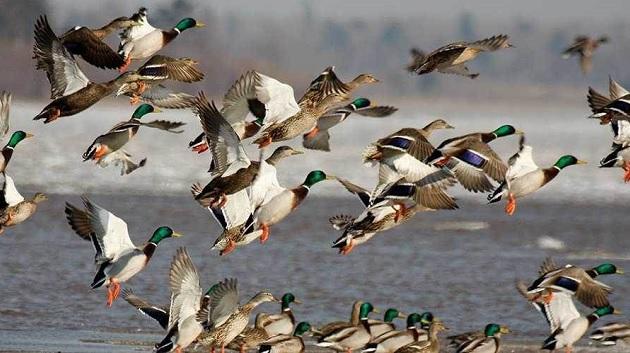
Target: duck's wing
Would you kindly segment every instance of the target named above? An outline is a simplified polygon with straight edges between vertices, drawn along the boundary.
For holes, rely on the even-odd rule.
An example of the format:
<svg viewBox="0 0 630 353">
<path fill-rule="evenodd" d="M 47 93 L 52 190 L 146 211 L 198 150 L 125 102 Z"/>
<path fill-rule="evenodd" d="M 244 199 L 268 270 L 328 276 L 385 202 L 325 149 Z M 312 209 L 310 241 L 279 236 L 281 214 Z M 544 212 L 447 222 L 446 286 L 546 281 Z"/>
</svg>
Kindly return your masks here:
<svg viewBox="0 0 630 353">
<path fill-rule="evenodd" d="M 168 331 L 181 324 L 185 319 L 197 314 L 200 308 L 202 293 L 198 272 L 185 248 L 179 248 L 171 263 L 169 278 L 169 283 L 171 290 L 171 294 L 170 313 L 168 323 Z"/>
<path fill-rule="evenodd" d="M 616 133 L 613 140 L 614 144 L 620 145 L 623 147 L 630 145 L 630 122 L 626 120 L 619 120 L 614 123 L 616 127 Z"/>
<path fill-rule="evenodd" d="M 372 196 L 371 192 L 364 188 L 352 183 L 346 179 L 337 177 L 337 181 L 349 192 L 356 195 L 364 206 L 367 207 L 371 204 L 371 196 Z"/>
<path fill-rule="evenodd" d="M 153 84 L 140 95 L 140 99 L 144 102 L 148 103 L 160 108 L 169 109 L 180 109 L 191 108 L 194 106 L 195 98 L 194 96 L 183 92 L 177 92 L 170 89 L 161 84 Z"/>
<path fill-rule="evenodd" d="M 577 36 L 574 40 L 572 44 L 563 51 L 563 57 L 566 58 L 570 57 L 572 55 L 576 54 L 580 54 L 585 46 L 589 39 L 587 36 Z"/>
<path fill-rule="evenodd" d="M 576 308 L 571 295 L 563 292 L 554 292 L 551 302 L 548 304 L 542 304 L 546 306 L 543 312 L 548 318 L 548 322 L 555 321 L 561 329 L 566 329 L 569 324 L 570 323 L 581 316 Z M 556 330 L 551 326 L 551 332 Z"/>
<path fill-rule="evenodd" d="M 108 154 L 99 161 L 98 165 L 102 167 L 106 167 L 110 165 L 110 164 L 115 166 L 120 167 L 120 172 L 121 176 L 129 174 L 138 169 L 146 165 L 147 158 L 143 158 L 137 163 L 133 160 L 128 152 L 123 149 L 118 150 Z"/>
<path fill-rule="evenodd" d="M 136 71 L 144 78 L 150 80 L 162 80 L 169 79 L 187 83 L 200 81 L 204 78 L 204 74 L 198 69 L 198 62 L 190 58 L 174 58 L 162 55 L 154 55 L 142 66 Z"/>
<path fill-rule="evenodd" d="M 420 161 L 423 161 L 431 155 L 435 149 L 435 147 L 428 140 L 425 136 L 415 129 L 402 129 L 384 138 L 378 140 L 376 144 L 382 148 L 387 149 L 396 150 L 407 153 Z"/>
<path fill-rule="evenodd" d="M 162 130 L 173 133 L 181 133 L 184 131 L 182 130 L 174 130 L 187 124 L 183 122 L 176 122 L 164 120 L 155 120 L 150 122 L 146 123 L 141 122 L 140 125 L 152 128 L 154 128 Z"/>
<path fill-rule="evenodd" d="M 589 87 L 587 97 L 588 104 L 592 112 L 594 113 L 599 110 L 608 105 L 612 100 L 597 91 L 591 87 Z"/>
<path fill-rule="evenodd" d="M 9 130 L 10 125 L 9 121 L 10 113 L 10 107 L 12 99 L 12 93 L 5 91 L 0 92 L 0 139 L 5 137 Z"/>
<path fill-rule="evenodd" d="M 340 97 L 339 102 L 343 101 L 342 97 L 346 95 L 350 91 L 350 87 L 341 81 L 336 75 L 334 71 L 334 66 L 328 67 L 310 83 L 309 87 L 304 95 L 297 103 L 301 104 L 306 101 L 310 101 L 314 103 L 320 103 L 329 96 L 335 96 Z"/>
<path fill-rule="evenodd" d="M 8 207 L 14 206 L 24 201 L 24 197 L 20 194 L 16 188 L 13 180 L 10 176 L 5 173 L 0 173 L 0 179 L 5 179 L 2 182 L 2 190 L 0 190 L 0 210 L 4 210 Z"/>
<path fill-rule="evenodd" d="M 85 210 L 81 210 L 69 204 L 66 205 L 66 213 L 68 221 L 71 226 L 79 236 L 85 239 L 91 238 L 96 251 L 95 263 L 99 264 L 109 261 L 115 262 L 120 256 L 129 252 L 136 248 L 129 237 L 127 225 L 124 221 L 112 213 L 90 201 L 87 197 L 83 196 L 82 199 L 84 204 Z"/>
<path fill-rule="evenodd" d="M 340 214 L 342 215 L 336 215 L 332 217 L 329 218 L 329 222 L 335 230 L 343 230 L 345 229 L 355 221 L 355 217 L 348 215 Z"/>
<path fill-rule="evenodd" d="M 220 327 L 238 307 L 239 303 L 239 294 L 237 286 L 237 280 L 234 278 L 230 278 L 216 284 L 212 287 L 210 295 L 210 300 L 208 316 L 208 322 L 211 328 Z"/>
<path fill-rule="evenodd" d="M 255 210 L 268 202 L 286 189 L 280 186 L 277 176 L 277 171 L 275 167 L 266 162 L 262 156 L 262 149 L 261 151 L 259 165 L 259 170 L 252 184 L 250 193 L 251 197 L 252 209 Z"/>
<path fill-rule="evenodd" d="M 85 61 L 94 66 L 103 69 L 115 69 L 121 67 L 124 63 L 124 58 L 115 51 L 93 33 L 91 29 L 84 27 L 81 27 L 71 30 L 64 34 L 61 38 L 63 44 L 67 50 L 74 54 L 82 57 Z"/>
<path fill-rule="evenodd" d="M 80 69 L 76 61 L 73 57 L 65 48 L 59 39 L 52 30 L 49 24 L 46 16 L 40 16 L 35 25 L 35 44 L 33 50 L 34 57 L 36 60 L 36 68 L 46 71 L 47 76 L 51 86 L 51 99 L 55 99 L 75 92 L 88 85 L 89 80 Z"/>
<path fill-rule="evenodd" d="M 208 102 L 204 93 L 201 92 L 195 102 L 194 110 L 200 118 L 201 122 L 208 144 L 209 148 L 212 152 L 216 173 L 222 175 L 231 175 L 239 169 L 246 167 L 250 165 L 250 161 L 242 145 L 239 137 L 230 124 L 217 109 L 215 105 Z"/>
<path fill-rule="evenodd" d="M 491 51 L 495 51 L 499 49 L 508 47 L 510 46 L 509 41 L 509 36 L 504 34 L 495 35 L 494 36 L 477 41 L 465 44 L 469 48 L 487 52 Z"/>
<path fill-rule="evenodd" d="M 131 42 L 135 41 L 156 30 L 156 28 L 149 24 L 147 16 L 147 8 L 141 7 L 138 12 L 134 13 L 131 17 L 131 19 L 140 24 L 139 25 L 133 26 L 127 28 L 119 35 L 121 40 L 119 47 L 119 53 L 122 52 L 122 47 Z"/>
<path fill-rule="evenodd" d="M 391 106 L 380 106 L 376 105 L 374 106 L 369 106 L 364 108 L 360 108 L 354 111 L 356 113 L 362 116 L 371 117 L 377 117 L 375 118 L 385 117 L 389 116 L 399 110 L 398 108 Z"/>
<path fill-rule="evenodd" d="M 508 159 L 508 168 L 505 175 L 505 178 L 509 185 L 510 181 L 516 179 L 529 173 L 539 169 L 534 160 L 532 154 L 532 147 L 525 144 L 525 139 L 524 135 L 522 135 L 519 142 L 519 151 Z"/>
<path fill-rule="evenodd" d="M 622 86 L 615 80 L 610 76 L 609 77 L 609 90 L 610 98 L 611 100 L 615 100 L 625 96 L 630 95 L 630 92 L 627 90 Z"/>
<path fill-rule="evenodd" d="M 412 59 L 410 64 L 406 67 L 407 71 L 412 73 L 423 64 L 427 57 L 427 53 L 426 53 L 420 49 L 414 47 L 414 48 L 410 49 L 410 54 Z"/>
<path fill-rule="evenodd" d="M 609 305 L 608 295 L 613 291 L 612 287 L 594 279 L 584 272 L 579 279 L 580 282 L 575 295 L 578 300 L 585 305 L 590 307 L 597 308 Z"/>
<path fill-rule="evenodd" d="M 168 325 L 169 318 L 169 314 L 168 310 L 162 307 L 155 305 L 140 297 L 136 295 L 131 288 L 124 288 L 122 294 L 122 298 L 126 301 L 131 305 L 137 309 L 143 314 L 148 316 L 157 321 L 163 329 L 167 329 Z"/>
<path fill-rule="evenodd" d="M 214 207 L 208 207 L 216 221 L 221 225 L 224 230 L 232 229 L 246 223 L 253 213 L 252 202 L 248 194 L 246 188 L 235 193 L 226 196 L 227 200 L 222 208 Z"/>
<path fill-rule="evenodd" d="M 486 158 L 486 161 L 481 167 L 485 173 L 498 182 L 502 182 L 505 178 L 507 170 L 507 165 L 503 162 L 501 158 L 491 147 L 486 144 L 482 142 L 477 140 L 471 139 L 471 142 L 468 147 L 468 150 L 471 150 L 477 153 Z"/>
<path fill-rule="evenodd" d="M 542 263 L 539 268 L 538 272 L 540 276 L 544 276 L 544 275 L 558 270 L 562 268 L 550 257 L 547 257 Z"/>
</svg>

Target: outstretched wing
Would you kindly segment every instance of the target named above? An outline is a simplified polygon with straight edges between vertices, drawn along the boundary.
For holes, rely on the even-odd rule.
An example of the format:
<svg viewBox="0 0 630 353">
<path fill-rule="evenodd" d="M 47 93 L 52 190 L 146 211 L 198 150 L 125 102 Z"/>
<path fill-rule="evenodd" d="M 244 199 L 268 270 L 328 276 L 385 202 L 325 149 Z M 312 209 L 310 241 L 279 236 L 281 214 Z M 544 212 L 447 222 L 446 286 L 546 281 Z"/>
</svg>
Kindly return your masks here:
<svg viewBox="0 0 630 353">
<path fill-rule="evenodd" d="M 239 295 L 237 287 L 237 280 L 234 278 L 230 278 L 216 284 L 211 288 L 210 293 L 209 315 L 208 320 L 210 327 L 214 328 L 222 325 L 236 309 L 238 306 L 238 301 Z"/>
<path fill-rule="evenodd" d="M 92 65 L 100 68 L 115 69 L 121 67 L 124 63 L 124 58 L 115 51 L 94 34 L 91 29 L 84 27 L 81 27 L 71 30 L 64 34 L 61 38 L 63 44 L 67 50 L 73 54 L 81 56 L 86 61 Z"/>
<path fill-rule="evenodd" d="M 169 314 L 168 310 L 153 304 L 142 298 L 136 295 L 131 288 L 124 288 L 122 294 L 122 298 L 126 301 L 131 305 L 140 311 L 141 313 L 150 317 L 157 321 L 163 329 L 167 329 L 168 325 L 169 318 Z"/>
<path fill-rule="evenodd" d="M 509 36 L 504 34 L 499 34 L 501 35 L 496 35 L 488 38 L 473 42 L 466 45 L 468 48 L 475 49 L 481 51 L 494 51 L 499 49 L 508 47 L 510 46 L 509 42 Z"/>
<path fill-rule="evenodd" d="M 13 179 L 5 173 L 0 173 L 0 178 L 4 179 L 2 183 L 2 190 L 0 190 L 0 210 L 3 210 L 9 207 L 15 206 L 24 200 L 23 196 L 19 193 L 15 186 Z"/>
<path fill-rule="evenodd" d="M 529 173 L 539 169 L 539 168 L 534 161 L 532 155 L 532 147 L 528 145 L 525 145 L 525 137 L 526 136 L 522 135 L 519 142 L 519 151 L 511 157 L 508 161 L 508 168 L 506 174 L 506 179 L 508 183 L 513 180 Z"/>
<path fill-rule="evenodd" d="M 51 99 L 55 99 L 75 92 L 86 86 L 89 82 L 89 80 L 80 69 L 76 61 L 73 57 L 65 48 L 59 39 L 52 30 L 49 24 L 46 16 L 40 16 L 35 25 L 35 44 L 33 50 L 37 70 L 45 70 L 51 86 Z"/>
<path fill-rule="evenodd" d="M 200 309 L 200 304 L 202 293 L 198 273 L 192 261 L 185 248 L 179 248 L 176 253 L 171 264 L 170 270 L 169 281 L 171 292 L 170 314 L 168 322 L 168 332 L 177 325 L 180 325 L 187 318 L 197 314 Z"/>
<path fill-rule="evenodd" d="M 187 124 L 183 122 L 176 122 L 164 120 L 156 120 L 146 123 L 140 123 L 140 125 L 152 128 L 154 128 L 166 131 L 173 133 L 181 133 L 184 131 L 182 130 L 173 130 L 185 125 Z"/>
<path fill-rule="evenodd" d="M 9 121 L 10 113 L 10 107 L 12 99 L 12 93 L 5 91 L 0 92 L 0 138 L 3 138 L 8 133 L 10 125 Z"/>
<path fill-rule="evenodd" d="M 167 109 L 179 109 L 192 108 L 194 105 L 195 97 L 186 93 L 174 91 L 160 84 L 152 84 L 149 89 L 147 89 L 142 93 L 140 97 L 142 101 L 149 103 L 157 107 Z"/>
<path fill-rule="evenodd" d="M 144 78 L 154 80 L 160 80 L 169 79 L 184 82 L 196 82 L 201 80 L 204 78 L 204 74 L 198 69 L 198 62 L 189 58 L 174 58 L 162 55 L 154 55 L 141 67 L 136 71 Z"/>
</svg>

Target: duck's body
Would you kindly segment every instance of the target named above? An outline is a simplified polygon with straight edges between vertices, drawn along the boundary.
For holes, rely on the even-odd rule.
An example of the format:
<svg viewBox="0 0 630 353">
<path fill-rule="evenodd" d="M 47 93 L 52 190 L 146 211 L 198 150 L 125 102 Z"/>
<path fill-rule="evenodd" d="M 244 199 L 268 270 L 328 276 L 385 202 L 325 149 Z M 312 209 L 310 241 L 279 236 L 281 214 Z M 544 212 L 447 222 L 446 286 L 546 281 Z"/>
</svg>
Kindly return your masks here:
<svg viewBox="0 0 630 353">
<path fill-rule="evenodd" d="M 313 329 L 313 336 L 318 337 L 322 337 L 328 335 L 339 328 L 347 326 L 348 324 L 353 325 L 358 325 L 360 318 L 360 311 L 363 301 L 355 301 L 352 306 L 352 308 L 349 321 L 336 321 L 328 323 L 317 329 Z"/>
<path fill-rule="evenodd" d="M 574 41 L 563 53 L 563 58 L 567 59 L 573 56 L 578 56 L 580 61 L 580 66 L 583 74 L 588 74 L 592 68 L 592 57 L 595 50 L 602 44 L 608 42 L 608 37 L 604 36 L 598 38 L 594 38 L 587 36 L 577 36 Z"/>
<path fill-rule="evenodd" d="M 269 337 L 271 337 L 282 334 L 283 335 L 289 335 L 295 330 L 295 319 L 290 305 L 293 303 L 301 304 L 292 293 L 285 293 L 281 300 L 281 313 L 275 314 L 259 313 L 256 317 L 256 322 L 259 322 L 261 327 L 266 331 Z"/>
<path fill-rule="evenodd" d="M 497 324 L 488 324 L 482 333 L 481 337 L 473 337 L 461 343 L 456 349 L 456 353 L 499 353 L 501 346 L 501 334 L 509 333 L 511 331 L 505 326 L 501 326 Z"/>
<path fill-rule="evenodd" d="M 524 135 L 520 140 L 520 147 L 518 152 L 509 159 L 509 167 L 505 174 L 505 181 L 498 186 L 493 193 L 488 196 L 489 203 L 499 202 L 503 196 L 508 196 L 508 202 L 505 207 L 505 212 L 512 216 L 516 210 L 516 199 L 524 197 L 533 193 L 540 189 L 558 176 L 561 170 L 568 166 L 579 164 L 585 164 L 586 162 L 579 160 L 571 155 L 561 156 L 553 166 L 546 168 L 541 168 L 537 166 L 532 157 L 532 147 L 524 144 Z"/>
<path fill-rule="evenodd" d="M 565 327 L 557 330 L 548 337 L 544 342 L 542 348 L 548 350 L 552 351 L 556 349 L 565 348 L 567 353 L 571 353 L 573 345 L 583 337 L 594 322 L 598 320 L 602 316 L 618 313 L 612 306 L 605 306 L 598 309 L 586 317 L 580 316 L 567 323 Z"/>
<path fill-rule="evenodd" d="M 271 337 L 267 332 L 263 326 L 263 321 L 257 316 L 253 327 L 247 327 L 233 340 L 226 347 L 231 350 L 243 352 L 258 348 L 260 344 L 264 342 Z"/>
<path fill-rule="evenodd" d="M 590 336 L 591 339 L 597 342 L 602 345 L 607 346 L 615 345 L 618 343 L 626 344 L 626 345 L 630 344 L 630 322 L 623 323 L 617 322 L 613 322 L 601 326 L 594 330 Z"/>
<path fill-rule="evenodd" d="M 439 353 L 440 347 L 438 336 L 439 331 L 446 330 L 446 327 L 442 323 L 442 322 L 436 319 L 430 325 L 428 335 L 428 340 L 424 341 L 418 341 L 410 343 L 396 350 L 395 353 Z"/>
<path fill-rule="evenodd" d="M 421 315 L 414 313 L 407 316 L 407 322 L 406 329 L 398 331 L 394 330 L 387 331 L 378 335 L 372 332 L 373 339 L 371 341 L 362 352 L 365 353 L 393 353 L 398 349 L 410 343 L 418 341 L 423 338 L 427 338 L 425 333 L 418 329 L 415 325 L 422 321 Z"/>
<path fill-rule="evenodd" d="M 368 344 L 372 338 L 367 316 L 373 310 L 373 306 L 369 303 L 362 303 L 360 311 L 360 319 L 358 324 L 354 325 L 349 323 L 336 329 L 324 336 L 322 336 L 318 339 L 317 346 L 331 349 L 340 352 L 350 352 L 361 348 Z"/>
<path fill-rule="evenodd" d="M 6 227 L 14 226 L 23 222 L 30 218 L 36 211 L 39 203 L 40 203 L 48 199 L 43 193 L 37 193 L 30 199 L 25 199 L 17 190 L 12 178 L 3 171 L 0 176 L 4 179 L 2 183 L 2 190 L 0 190 L 0 234 L 2 234 Z"/>
<path fill-rule="evenodd" d="M 68 222 L 72 228 L 82 239 L 91 241 L 96 251 L 95 261 L 97 266 L 97 272 L 91 285 L 92 289 L 98 288 L 104 285 L 108 288 L 108 306 L 110 306 L 120 293 L 120 284 L 125 282 L 143 270 L 147 265 L 162 239 L 181 236 L 168 227 L 161 227 L 157 228 L 147 243 L 141 247 L 136 247 L 131 241 L 128 234 L 127 225 L 123 220 L 87 199 L 83 198 L 85 211 L 67 203 L 65 211 Z"/>
<path fill-rule="evenodd" d="M 302 336 L 311 329 L 310 324 L 306 322 L 300 322 L 296 327 L 293 335 L 285 334 L 276 335 L 261 343 L 259 353 L 301 353 L 305 351 L 305 345 Z"/>
<path fill-rule="evenodd" d="M 497 35 L 485 39 L 474 42 L 458 42 L 446 45 L 435 50 L 431 53 L 422 58 L 422 61 L 418 60 L 410 70 L 420 75 L 434 71 L 465 76 L 474 79 L 480 74 L 471 74 L 465 64 L 467 62 L 474 59 L 482 52 L 490 52 L 505 48 L 512 47 L 508 41 L 509 37 L 506 35 Z"/>
</svg>

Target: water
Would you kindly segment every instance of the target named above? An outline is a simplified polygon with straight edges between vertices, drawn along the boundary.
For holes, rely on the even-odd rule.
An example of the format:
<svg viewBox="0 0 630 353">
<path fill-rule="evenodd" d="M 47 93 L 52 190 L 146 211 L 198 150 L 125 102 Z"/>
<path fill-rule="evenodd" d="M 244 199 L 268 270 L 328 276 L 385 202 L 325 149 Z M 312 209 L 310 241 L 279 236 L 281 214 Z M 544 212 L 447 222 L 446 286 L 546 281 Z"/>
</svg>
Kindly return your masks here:
<svg viewBox="0 0 630 353">
<path fill-rule="evenodd" d="M 134 338 L 147 345 L 161 335 L 157 325 L 120 300 L 110 309 L 105 308 L 105 291 L 88 289 L 94 273 L 92 245 L 78 238 L 67 225 L 63 212 L 64 202 L 81 203 L 76 193 L 87 193 L 93 200 L 126 220 L 135 244 L 143 244 L 155 227 L 166 224 L 185 234 L 185 238 L 164 240 L 147 269 L 125 286 L 159 304 L 168 303 L 167 277 L 169 264 L 178 246 L 186 246 L 199 269 L 204 287 L 225 277 L 238 277 L 242 300 L 265 288 L 279 295 L 289 290 L 306 304 L 294 307 L 298 320 L 308 320 L 317 324 L 348 317 L 351 303 L 357 299 L 369 300 L 379 308 L 395 307 L 407 313 L 430 310 L 443 319 L 453 332 L 480 328 L 490 321 L 507 324 L 516 332 L 512 338 L 542 340 L 549 331 L 543 319 L 515 292 L 514 279 L 533 279 L 540 261 L 550 254 L 560 263 L 592 266 L 607 260 L 630 269 L 630 244 L 626 206 L 630 188 L 621 181 L 622 170 L 597 170 L 596 163 L 609 149 L 609 131 L 586 119 L 584 108 L 544 106 L 515 111 L 511 106 L 475 105 L 466 110 L 438 100 L 433 111 L 457 127 L 456 133 L 495 128 L 503 123 L 511 123 L 526 131 L 541 164 L 552 164 L 560 154 L 571 153 L 594 164 L 569 168 L 542 192 L 520 202 L 515 217 L 505 216 L 500 205 L 485 206 L 485 195 L 468 194 L 457 188 L 451 192 L 459 198 L 460 210 L 418 214 L 412 221 L 378 236 L 343 258 L 329 245 L 339 234 L 328 225 L 327 218 L 339 213 L 359 214 L 361 206 L 334 181 L 316 185 L 311 196 L 288 220 L 273 227 L 270 239 L 264 246 L 254 243 L 223 258 L 208 250 L 220 230 L 211 217 L 190 198 L 187 189 L 192 182 L 206 180 L 207 158 L 186 152 L 187 141 L 197 135 L 197 120 L 185 111 L 154 116 L 187 121 L 186 132 L 178 136 L 150 130 L 142 131 L 129 149 L 137 160 L 148 155 L 148 166 L 122 178 L 115 169 L 102 169 L 81 161 L 81 155 L 92 139 L 133 111 L 103 105 L 75 117 L 63 118 L 47 127 L 29 120 L 41 105 L 16 103 L 12 111 L 13 129 L 21 128 L 35 133 L 37 137 L 18 146 L 9 170 L 25 197 L 38 190 L 53 194 L 32 219 L 0 236 L 0 350 L 30 349 L 24 342 L 47 342 L 30 350 L 52 349 L 51 341 L 68 351 L 108 350 L 87 345 L 91 342 L 131 333 L 149 334 Z M 298 184 L 310 169 L 319 168 L 369 186 L 374 181 L 375 171 L 360 166 L 359 154 L 366 142 L 406 125 L 424 125 L 429 116 L 418 116 L 410 106 L 404 106 L 394 119 L 353 118 L 332 132 L 333 153 L 310 152 L 280 166 L 279 173 L 282 184 Z M 624 276 L 606 276 L 602 280 L 616 288 L 610 302 L 625 312 L 630 312 L 630 282 Z M 496 142 L 497 149 L 506 159 L 517 146 L 515 137 Z M 538 247 L 540 237 L 550 237 L 566 244 L 562 250 L 545 250 Z M 275 312 L 279 308 L 267 303 L 260 309 Z M 439 131 L 436 142 L 450 135 Z M 33 339 L 32 330 L 43 333 Z"/>
</svg>

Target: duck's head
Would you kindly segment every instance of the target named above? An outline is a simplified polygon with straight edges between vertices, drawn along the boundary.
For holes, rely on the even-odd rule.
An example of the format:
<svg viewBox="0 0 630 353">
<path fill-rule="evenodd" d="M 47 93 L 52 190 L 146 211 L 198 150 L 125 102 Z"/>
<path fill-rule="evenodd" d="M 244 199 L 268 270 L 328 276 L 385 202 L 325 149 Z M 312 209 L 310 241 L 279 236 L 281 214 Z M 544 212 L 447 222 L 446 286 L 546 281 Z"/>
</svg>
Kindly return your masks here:
<svg viewBox="0 0 630 353">
<path fill-rule="evenodd" d="M 152 106 L 152 105 L 144 103 L 137 107 L 132 116 L 133 119 L 139 119 L 143 117 L 145 115 L 151 113 L 157 113 L 161 112 L 161 110 Z"/>
<path fill-rule="evenodd" d="M 266 291 L 262 291 L 258 293 L 250 300 L 250 303 L 261 304 L 267 302 L 280 302 L 280 300 L 274 297 L 272 293 Z"/>
<path fill-rule="evenodd" d="M 368 302 L 363 302 L 360 307 L 359 316 L 361 320 L 366 320 L 368 319 L 368 315 L 373 312 L 375 313 L 379 313 L 379 310 L 375 308 L 372 304 Z"/>
<path fill-rule="evenodd" d="M 290 310 L 290 305 L 293 303 L 298 304 L 302 304 L 302 302 L 296 299 L 294 295 L 291 293 L 286 293 L 281 297 L 282 309 L 283 311 L 288 310 Z"/>
<path fill-rule="evenodd" d="M 416 325 L 420 323 L 421 323 L 422 318 L 420 314 L 416 313 L 413 313 L 407 316 L 406 324 L 408 329 L 412 329 L 416 328 Z"/>
<path fill-rule="evenodd" d="M 394 308 L 390 308 L 385 311 L 384 316 L 384 321 L 387 322 L 392 322 L 394 319 L 399 318 L 404 319 L 407 315 Z"/>
<path fill-rule="evenodd" d="M 381 82 L 374 75 L 365 73 L 357 76 L 353 81 L 358 84 L 368 84 Z"/>
<path fill-rule="evenodd" d="M 274 160 L 278 160 L 284 158 L 295 155 L 303 154 L 304 152 L 297 150 L 296 150 L 289 146 L 279 146 L 281 147 L 277 147 L 269 158 Z"/>
<path fill-rule="evenodd" d="M 203 27 L 206 25 L 204 23 L 196 21 L 195 19 L 191 18 L 185 18 L 181 20 L 180 20 L 174 28 L 173 28 L 175 31 L 180 33 L 188 29 L 193 28 L 198 28 Z"/>
<path fill-rule="evenodd" d="M 514 134 L 521 135 L 524 133 L 520 130 L 516 130 L 512 125 L 502 125 L 490 133 L 493 134 L 497 138 L 509 136 Z"/>
<path fill-rule="evenodd" d="M 427 330 L 433 322 L 434 320 L 434 315 L 430 312 L 425 312 L 420 315 L 420 320 L 421 328 Z"/>
<path fill-rule="evenodd" d="M 166 226 L 162 226 L 157 228 L 154 232 L 152 236 L 149 240 L 150 243 L 159 244 L 159 242 L 167 238 L 175 237 L 180 237 L 183 235 L 173 231 L 170 227 Z"/>
<path fill-rule="evenodd" d="M 580 164 L 587 164 L 587 162 L 582 160 L 577 159 L 577 158 L 572 155 L 565 155 L 561 157 L 560 157 L 554 165 L 554 167 L 560 170 L 561 170 L 566 167 L 573 165 Z"/>
<path fill-rule="evenodd" d="M 617 267 L 613 264 L 609 263 L 604 263 L 592 268 L 592 271 L 597 275 L 622 274 L 625 272 L 622 269 Z"/>
<path fill-rule="evenodd" d="M 15 148 L 19 143 L 25 139 L 32 137 L 33 137 L 33 135 L 20 130 L 19 131 L 15 131 L 11 136 L 9 141 L 7 144 L 8 147 Z"/>
<path fill-rule="evenodd" d="M 593 315 L 597 317 L 601 317 L 607 315 L 620 315 L 621 311 L 609 305 L 607 306 L 598 308 L 590 315 Z"/>
<path fill-rule="evenodd" d="M 371 101 L 366 98 L 356 98 L 356 99 L 351 102 L 353 103 L 350 103 L 354 110 L 366 108 L 370 106 L 372 104 Z"/>
<path fill-rule="evenodd" d="M 311 171 L 307 176 L 305 180 L 302 185 L 303 185 L 309 188 L 313 186 L 315 184 L 322 181 L 326 180 L 330 180 L 334 179 L 334 176 L 328 175 L 322 171 L 320 170 L 314 170 L 316 171 Z"/>
<path fill-rule="evenodd" d="M 36 193 L 33 197 L 33 202 L 38 203 L 48 200 L 48 198 L 45 194 L 41 193 Z"/>
<path fill-rule="evenodd" d="M 311 327 L 310 323 L 306 322 L 301 322 L 297 324 L 295 329 L 294 332 L 294 336 L 301 336 L 310 331 L 312 327 Z"/>
<path fill-rule="evenodd" d="M 488 337 L 500 336 L 500 334 L 506 334 L 511 332 L 511 331 L 508 327 L 493 323 L 487 324 L 484 330 L 484 334 Z"/>
</svg>

